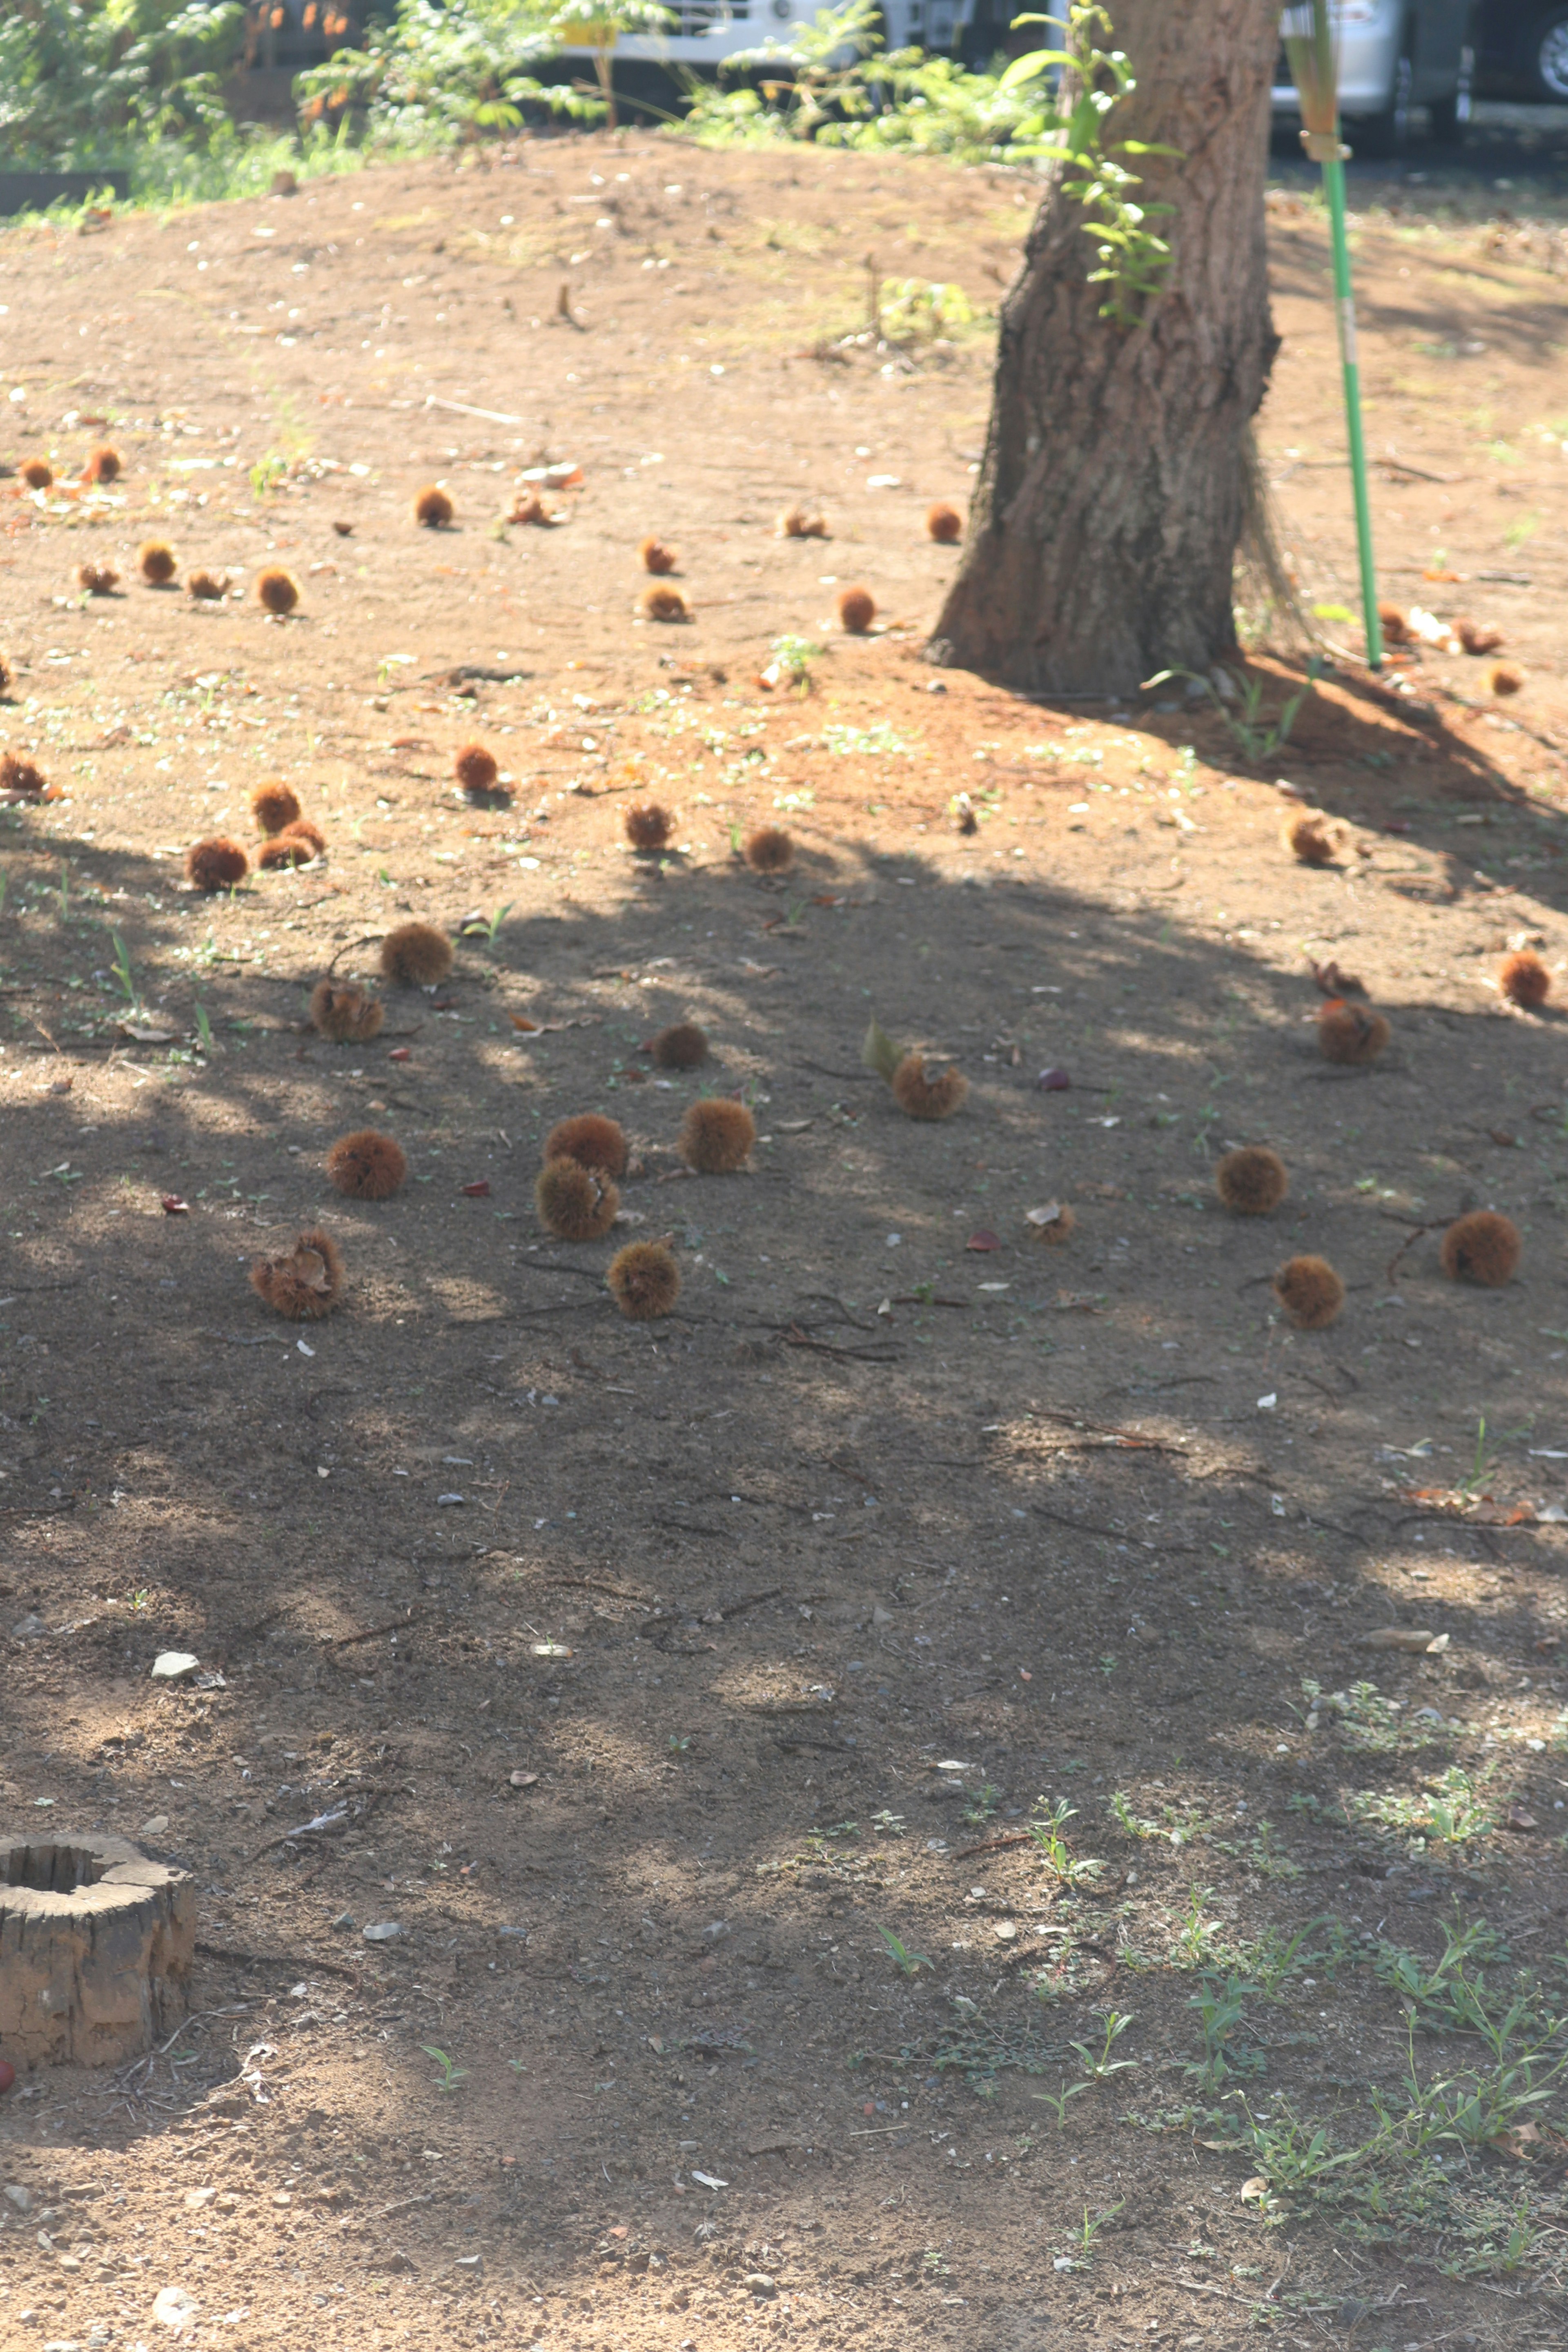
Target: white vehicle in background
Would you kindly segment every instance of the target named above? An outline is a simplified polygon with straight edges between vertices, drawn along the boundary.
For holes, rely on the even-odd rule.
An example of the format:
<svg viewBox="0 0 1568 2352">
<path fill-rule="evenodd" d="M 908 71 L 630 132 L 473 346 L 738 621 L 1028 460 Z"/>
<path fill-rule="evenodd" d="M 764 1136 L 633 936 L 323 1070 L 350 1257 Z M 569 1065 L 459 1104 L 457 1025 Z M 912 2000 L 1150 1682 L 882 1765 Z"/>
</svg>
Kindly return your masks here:
<svg viewBox="0 0 1568 2352">
<path fill-rule="evenodd" d="M 1407 145 L 1417 110 L 1425 109 L 1432 138 L 1446 143 L 1461 140 L 1470 114 L 1474 64 L 1471 27 L 1474 0 L 1331 0 L 1330 13 L 1339 57 L 1341 116 L 1346 141 L 1359 155 L 1394 155 Z M 1273 105 L 1276 121 L 1288 121 L 1299 115 L 1298 100 L 1282 44 L 1275 74 Z"/>
</svg>

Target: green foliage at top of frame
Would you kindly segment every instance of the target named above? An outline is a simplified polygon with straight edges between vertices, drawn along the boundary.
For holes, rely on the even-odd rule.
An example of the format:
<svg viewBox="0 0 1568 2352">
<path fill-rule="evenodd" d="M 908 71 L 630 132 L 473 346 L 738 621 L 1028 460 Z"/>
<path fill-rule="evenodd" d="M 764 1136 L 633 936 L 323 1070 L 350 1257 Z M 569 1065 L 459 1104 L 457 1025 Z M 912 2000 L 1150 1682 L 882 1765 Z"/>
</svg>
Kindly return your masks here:
<svg viewBox="0 0 1568 2352">
<path fill-rule="evenodd" d="M 27 0 L 27 5 L 0 10 L 0 150 L 14 168 L 84 169 L 120 162 L 131 148 L 168 142 L 201 146 L 233 131 L 223 102 L 220 78 L 237 58 L 242 36 L 244 10 L 237 0 Z"/>
</svg>

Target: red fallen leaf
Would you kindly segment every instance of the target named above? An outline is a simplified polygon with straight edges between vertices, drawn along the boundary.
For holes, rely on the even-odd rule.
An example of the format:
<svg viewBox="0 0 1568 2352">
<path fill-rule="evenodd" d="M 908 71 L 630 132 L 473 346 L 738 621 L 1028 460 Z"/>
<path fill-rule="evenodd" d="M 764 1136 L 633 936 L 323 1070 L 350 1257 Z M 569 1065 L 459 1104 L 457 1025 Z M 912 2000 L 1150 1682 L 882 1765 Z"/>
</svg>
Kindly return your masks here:
<svg viewBox="0 0 1568 2352">
<path fill-rule="evenodd" d="M 612 2239 L 618 2240 L 623 2239 L 628 2235 L 628 2229 L 626 2225 L 619 2225 L 609 2230 L 606 2234 Z"/>
<path fill-rule="evenodd" d="M 161 1196 L 162 1207 L 166 1214 L 174 1215 L 190 1213 L 188 1202 L 176 1194 L 167 1193 Z"/>
<path fill-rule="evenodd" d="M 1410 823 L 1401 820 L 1390 820 L 1384 822 L 1380 829 L 1386 835 L 1407 835 L 1413 831 Z"/>
<path fill-rule="evenodd" d="M 490 1193 L 490 1185 L 488 1179 L 462 1185 L 461 1190 L 463 1196 L 479 1198 L 489 1197 Z"/>
<path fill-rule="evenodd" d="M 391 1050 L 387 1058 L 393 1063 L 405 1063 L 410 1061 L 412 1057 L 411 1047 L 400 1046 Z"/>
<path fill-rule="evenodd" d="M 9 2062 L 0 2059 L 0 2095 L 9 2091 L 14 2084 L 16 2078 L 15 2069 Z"/>
<path fill-rule="evenodd" d="M 1031 1671 L 1020 1667 L 1017 1671 L 1020 1678 L 1027 1682 L 1032 1681 L 1032 1675 Z"/>
<path fill-rule="evenodd" d="M 971 1235 L 965 1245 L 966 1251 L 981 1253 L 994 1251 L 1000 1247 L 998 1237 L 988 1230 L 981 1229 Z"/>
<path fill-rule="evenodd" d="M 535 1033 L 540 1025 L 529 1018 L 513 1013 L 509 1016 L 515 1030 L 524 1033 Z M 647 1050 L 646 1047 L 637 1050 Z"/>
<path fill-rule="evenodd" d="M 432 1009 L 438 1011 L 455 1010 L 458 1000 L 454 997 L 448 996 L 439 997 L 432 999 Z"/>
</svg>

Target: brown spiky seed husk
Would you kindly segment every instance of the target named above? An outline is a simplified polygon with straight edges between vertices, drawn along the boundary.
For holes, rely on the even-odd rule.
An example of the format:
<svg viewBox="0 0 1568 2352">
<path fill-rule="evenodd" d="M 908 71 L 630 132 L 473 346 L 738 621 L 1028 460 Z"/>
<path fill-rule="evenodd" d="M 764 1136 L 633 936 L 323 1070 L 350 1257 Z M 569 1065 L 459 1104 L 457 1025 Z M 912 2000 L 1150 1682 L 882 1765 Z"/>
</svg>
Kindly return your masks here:
<svg viewBox="0 0 1568 2352">
<path fill-rule="evenodd" d="M 661 541 L 656 536 L 650 535 L 641 541 L 638 551 L 639 558 L 646 571 L 654 575 L 667 574 L 675 569 L 678 560 L 677 551 Z"/>
<path fill-rule="evenodd" d="M 875 600 L 868 590 L 860 586 L 853 586 L 839 590 L 836 602 L 840 626 L 848 634 L 864 634 L 870 629 L 876 614 Z"/>
<path fill-rule="evenodd" d="M 499 777 L 499 762 L 486 745 L 474 741 L 460 747 L 455 757 L 454 771 L 458 782 L 467 793 L 477 793 L 493 791 Z"/>
<path fill-rule="evenodd" d="M 1070 1205 L 1062 1204 L 1056 1218 L 1046 1223 L 1029 1223 L 1026 1228 L 1030 1238 L 1049 1246 L 1059 1246 L 1067 1242 L 1076 1228 L 1076 1215 Z"/>
<path fill-rule="evenodd" d="M 1315 867 L 1326 866 L 1332 862 L 1335 853 L 1334 844 L 1326 828 L 1325 820 L 1321 813 L 1300 812 L 1288 818 L 1283 829 L 1283 842 L 1298 862 Z"/>
<path fill-rule="evenodd" d="M 514 525 L 547 526 L 554 520 L 552 512 L 536 491 L 531 488 L 517 495 L 508 519 Z"/>
<path fill-rule="evenodd" d="M 277 835 L 300 819 L 302 811 L 297 794 L 287 783 L 278 780 L 267 780 L 256 786 L 250 795 L 251 813 L 258 830 L 268 836 Z"/>
<path fill-rule="evenodd" d="M 264 843 L 258 858 L 258 866 L 267 870 L 279 870 L 309 864 L 325 854 L 325 836 L 310 820 L 300 816 L 284 827 L 279 833 Z"/>
<path fill-rule="evenodd" d="M 963 538 L 963 517 L 953 506 L 943 500 L 932 504 L 928 510 L 926 520 L 927 532 L 932 541 L 943 544 L 956 543 Z"/>
<path fill-rule="evenodd" d="M 9 752 L 0 754 L 0 792 L 18 793 L 33 797 L 41 797 L 47 788 L 47 778 L 35 762 Z"/>
<path fill-rule="evenodd" d="M 762 875 L 776 875 L 787 871 L 793 863 L 795 849 L 792 837 L 785 829 L 775 826 L 763 826 L 753 831 L 746 839 L 743 845 L 744 861 L 755 872 Z"/>
<path fill-rule="evenodd" d="M 680 1294 L 680 1275 L 673 1255 L 665 1244 L 656 1242 L 638 1242 L 628 1244 L 616 1254 L 606 1271 L 606 1282 L 623 1315 L 633 1320 L 657 1319 L 671 1312 Z"/>
<path fill-rule="evenodd" d="M 112 566 L 88 562 L 79 565 L 76 575 L 77 584 L 85 593 L 94 596 L 109 595 L 119 583 L 120 574 Z"/>
<path fill-rule="evenodd" d="M 1524 683 L 1523 673 L 1510 665 L 1498 664 L 1490 671 L 1488 683 L 1494 697 L 1510 697 L 1521 691 Z"/>
<path fill-rule="evenodd" d="M 214 836 L 195 844 L 185 854 L 185 876 L 199 891 L 213 892 L 234 887 L 248 872 L 248 859 L 243 846 L 226 836 Z"/>
<path fill-rule="evenodd" d="M 643 591 L 638 602 L 638 609 L 643 618 L 658 623 L 682 623 L 690 618 L 690 613 L 685 596 L 679 589 L 667 582 L 651 585 Z"/>
<path fill-rule="evenodd" d="M 551 1234 L 564 1241 L 584 1242 L 600 1239 L 612 1226 L 619 1208 L 619 1191 L 611 1178 L 570 1158 L 558 1158 L 547 1161 L 539 1173 L 535 1188 L 536 1207 L 542 1223 Z"/>
<path fill-rule="evenodd" d="M 285 1318 L 294 1320 L 318 1319 L 332 1310 L 341 1294 L 343 1273 L 342 1255 L 333 1238 L 318 1228 L 300 1234 L 291 1250 L 253 1264 L 248 1279 L 264 1302 Z"/>
<path fill-rule="evenodd" d="M 726 1097 L 710 1097 L 689 1106 L 679 1133 L 677 1149 L 687 1164 L 700 1173 L 731 1173 L 743 1166 L 756 1141 L 755 1118 L 745 1105 Z"/>
<path fill-rule="evenodd" d="M 417 921 L 396 927 L 384 940 L 379 955 L 383 974 L 393 982 L 411 986 L 432 986 L 447 977 L 452 967 L 454 953 L 450 940 L 436 927 Z"/>
<path fill-rule="evenodd" d="M 1500 650 L 1504 642 L 1502 633 L 1494 627 L 1484 625 L 1468 617 L 1459 619 L 1454 625 L 1466 653 L 1479 656 Z"/>
<path fill-rule="evenodd" d="M 705 1032 L 696 1023 L 680 1023 L 661 1030 L 651 1041 L 651 1057 L 656 1066 L 667 1069 L 694 1068 L 706 1058 L 710 1047 Z"/>
<path fill-rule="evenodd" d="M 1325 1059 L 1340 1065 L 1365 1066 L 1376 1061 L 1387 1046 L 1392 1034 L 1387 1018 L 1336 999 L 1326 1003 L 1320 1012 L 1318 1023 L 1319 1047 Z"/>
<path fill-rule="evenodd" d="M 660 803 L 647 802 L 630 803 L 625 813 L 623 823 L 626 835 L 629 843 L 639 851 L 661 850 L 668 843 L 672 827 L 670 814 Z"/>
<path fill-rule="evenodd" d="M 1521 1255 L 1521 1238 L 1511 1220 L 1496 1212 L 1481 1210 L 1461 1216 L 1447 1228 L 1440 1245 L 1440 1264 L 1449 1278 L 1491 1287 L 1504 1286 L 1513 1276 Z"/>
<path fill-rule="evenodd" d="M 1502 994 L 1510 1001 L 1525 1009 L 1537 1009 L 1545 1003 L 1551 992 L 1552 977 L 1547 967 L 1538 956 L 1530 950 L 1521 950 L 1509 956 L 1500 967 L 1500 982 Z"/>
<path fill-rule="evenodd" d="M 90 454 L 84 470 L 86 478 L 95 483 L 110 483 L 118 478 L 121 470 L 121 460 L 118 452 L 110 446 L 102 445 Z"/>
<path fill-rule="evenodd" d="M 1392 604 L 1381 603 L 1378 608 L 1382 635 L 1386 644 L 1397 646 L 1408 643 L 1411 634 L 1407 618 L 1404 611 Z"/>
<path fill-rule="evenodd" d="M 205 569 L 199 569 L 189 575 L 186 584 L 188 595 L 198 602 L 221 601 L 227 594 L 227 580 L 226 575 L 216 574 Z"/>
<path fill-rule="evenodd" d="M 784 538 L 826 538 L 829 534 L 825 516 L 796 504 L 780 512 L 775 522 L 775 535 Z"/>
<path fill-rule="evenodd" d="M 968 1079 L 952 1065 L 932 1076 L 933 1067 L 921 1053 L 910 1053 L 899 1063 L 890 1083 L 895 1098 L 907 1116 L 922 1120 L 942 1120 L 954 1114 L 963 1104 L 968 1091 Z"/>
<path fill-rule="evenodd" d="M 429 485 L 416 496 L 413 511 L 416 523 L 426 528 L 444 528 L 452 522 L 455 511 L 453 502 L 447 492 L 437 485 Z"/>
<path fill-rule="evenodd" d="M 1261 1215 L 1268 1213 L 1283 1201 L 1289 1190 L 1289 1175 L 1281 1158 L 1268 1147 L 1255 1146 L 1237 1149 L 1224 1155 L 1215 1168 L 1216 1187 L 1222 1204 L 1233 1213 L 1247 1215 Z"/>
<path fill-rule="evenodd" d="M 333 1042 L 367 1043 L 380 1032 L 385 1013 L 380 1000 L 357 985 L 324 978 L 316 984 L 310 1002 L 310 1019 L 320 1034 Z"/>
<path fill-rule="evenodd" d="M 339 1192 L 350 1197 L 369 1201 L 383 1201 L 397 1192 L 406 1177 L 407 1164 L 404 1150 L 394 1139 L 377 1130 L 368 1129 L 350 1133 L 335 1141 L 327 1153 L 326 1169 L 330 1180 Z"/>
<path fill-rule="evenodd" d="M 1307 1255 L 1291 1257 L 1276 1273 L 1271 1285 L 1287 1316 L 1300 1329 L 1324 1328 L 1336 1320 L 1345 1302 L 1345 1284 L 1333 1267 L 1321 1256 Z"/>
<path fill-rule="evenodd" d="M 619 1123 L 603 1114 L 591 1113 L 572 1116 L 557 1123 L 545 1139 L 542 1156 L 545 1162 L 563 1158 L 573 1160 L 584 1167 L 616 1178 L 624 1172 L 628 1154 L 626 1139 Z"/>
<path fill-rule="evenodd" d="M 42 490 L 51 488 L 55 479 L 54 470 L 46 459 L 36 457 L 25 461 L 19 469 L 20 477 L 29 488 Z"/>
<path fill-rule="evenodd" d="M 167 542 L 158 540 L 150 540 L 142 544 L 138 554 L 138 566 L 142 577 L 150 585 L 165 585 L 174 578 L 177 568 L 176 555 Z"/>
<path fill-rule="evenodd" d="M 289 870 L 311 863 L 318 853 L 308 840 L 301 837 L 293 826 L 289 826 L 265 841 L 258 853 L 257 863 L 260 870 L 270 872 Z"/>
<path fill-rule="evenodd" d="M 268 613 L 276 616 L 285 616 L 294 610 L 300 599 L 298 584 L 288 572 L 280 567 L 268 567 L 259 574 L 257 583 L 258 599 Z"/>
</svg>

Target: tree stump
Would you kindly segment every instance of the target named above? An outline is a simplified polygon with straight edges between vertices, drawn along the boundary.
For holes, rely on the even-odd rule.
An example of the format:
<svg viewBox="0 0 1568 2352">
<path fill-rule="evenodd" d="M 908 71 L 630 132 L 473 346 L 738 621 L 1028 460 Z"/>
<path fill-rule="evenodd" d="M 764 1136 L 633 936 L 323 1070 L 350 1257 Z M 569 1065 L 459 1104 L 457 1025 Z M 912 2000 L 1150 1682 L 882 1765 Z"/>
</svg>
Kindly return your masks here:
<svg viewBox="0 0 1568 2352">
<path fill-rule="evenodd" d="M 143 2053 L 175 2025 L 185 2011 L 195 1936 L 195 1885 L 188 1874 L 148 1860 L 126 1841 L 86 1833 L 43 1842 L 18 1837 L 0 1840 L 0 2051 L 20 2068 L 61 2063 L 113 2066 Z"/>
</svg>

